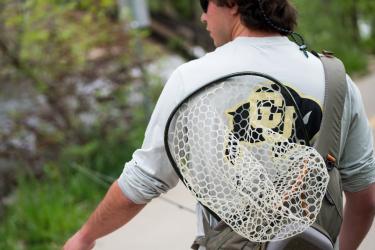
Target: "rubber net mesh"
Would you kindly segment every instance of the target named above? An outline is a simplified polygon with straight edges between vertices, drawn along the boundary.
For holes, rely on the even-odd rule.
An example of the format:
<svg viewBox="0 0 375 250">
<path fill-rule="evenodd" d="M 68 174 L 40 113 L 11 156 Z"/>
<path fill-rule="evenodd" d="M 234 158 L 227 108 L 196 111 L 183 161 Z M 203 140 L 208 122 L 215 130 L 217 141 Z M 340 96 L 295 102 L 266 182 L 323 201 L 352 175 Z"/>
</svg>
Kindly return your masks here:
<svg viewBox="0 0 375 250">
<path fill-rule="evenodd" d="M 302 141 L 296 137 L 295 123 L 297 116 L 293 107 L 287 105 L 278 86 L 264 78 L 256 76 L 243 76 L 230 78 L 220 83 L 212 84 L 192 97 L 181 106 L 174 115 L 168 131 L 168 146 L 174 161 L 187 187 L 200 202 L 214 212 L 236 232 L 252 241 L 260 242 L 285 239 L 302 232 L 314 222 L 319 211 L 329 179 L 323 159 L 314 148 L 301 145 Z"/>
</svg>

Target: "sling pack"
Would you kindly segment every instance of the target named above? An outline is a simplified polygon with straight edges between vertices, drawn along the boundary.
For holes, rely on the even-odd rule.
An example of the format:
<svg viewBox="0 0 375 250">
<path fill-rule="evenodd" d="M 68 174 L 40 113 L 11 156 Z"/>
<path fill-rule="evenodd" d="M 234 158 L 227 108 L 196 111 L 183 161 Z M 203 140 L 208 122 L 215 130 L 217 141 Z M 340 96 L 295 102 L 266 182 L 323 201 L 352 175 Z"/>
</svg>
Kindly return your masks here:
<svg viewBox="0 0 375 250">
<path fill-rule="evenodd" d="M 236 214 L 230 214 L 231 207 L 224 207 L 223 213 L 233 220 L 229 221 L 231 227 L 222 221 L 216 227 L 211 229 L 208 222 L 204 221 L 205 236 L 196 240 L 192 248 L 197 250 L 200 246 L 204 246 L 207 250 L 224 249 L 281 249 L 309 249 L 305 238 L 301 238 L 299 232 L 310 232 L 309 237 L 321 234 L 325 235 L 328 242 L 332 246 L 335 242 L 340 229 L 342 217 L 342 192 L 339 173 L 337 167 L 340 149 L 341 119 L 346 93 L 347 93 L 344 67 L 340 61 L 328 55 L 321 57 L 325 70 L 326 86 L 325 96 L 324 113 L 321 124 L 320 135 L 315 145 L 316 150 L 323 156 L 328 170 L 329 179 L 319 173 L 323 169 L 319 169 L 319 159 L 315 158 L 310 165 L 311 160 L 298 155 L 299 151 L 305 151 L 309 149 L 296 146 L 300 143 L 304 143 L 308 144 L 309 139 L 305 129 L 305 141 L 293 140 L 296 144 L 291 147 L 284 147 L 283 143 L 273 145 L 274 158 L 282 163 L 281 153 L 289 151 L 297 155 L 288 158 L 298 158 L 302 163 L 298 164 L 293 163 L 292 168 L 287 166 L 286 172 L 293 172 L 295 168 L 301 167 L 294 176 L 297 180 L 289 187 L 292 191 L 282 193 L 282 196 L 275 193 L 274 197 L 277 201 L 272 201 L 272 192 L 267 189 L 267 185 L 262 186 L 265 190 L 259 192 L 253 189 L 256 195 L 249 191 L 242 184 L 246 181 L 235 175 L 230 175 L 230 170 L 226 177 L 227 178 L 235 179 L 237 185 L 233 188 L 240 192 L 248 194 L 258 210 L 262 213 L 280 209 L 279 205 L 284 199 L 278 201 L 276 197 L 287 197 L 288 198 L 304 186 L 307 186 L 301 181 L 311 181 L 310 185 L 320 186 L 319 181 L 323 182 L 327 179 L 328 184 L 324 198 L 320 194 L 320 201 L 323 199 L 321 203 L 314 201 L 319 199 L 319 196 L 315 198 L 313 190 L 308 189 L 298 194 L 299 198 L 303 197 L 302 204 L 299 204 L 303 211 L 299 212 L 294 208 L 292 203 L 288 205 L 289 211 L 286 216 L 282 217 L 280 211 L 276 211 L 274 219 L 285 223 L 289 229 L 285 230 L 278 228 L 277 232 L 283 235 L 279 238 L 273 234 L 274 239 L 290 238 L 288 241 L 281 241 L 283 246 L 266 242 L 268 238 L 260 238 L 261 240 L 252 242 L 240 235 L 231 229 L 243 223 L 249 223 L 255 210 L 239 220 Z M 210 148 L 210 139 L 217 137 L 224 137 L 217 132 L 215 121 L 210 125 L 199 124 L 199 118 L 194 116 L 194 109 L 191 113 L 187 112 L 178 122 L 174 121 L 171 117 L 167 123 L 165 141 L 167 152 L 172 164 L 175 168 L 177 173 L 187 186 L 198 199 L 204 196 L 210 195 L 211 191 L 215 192 L 221 189 L 220 185 L 214 188 L 210 188 L 208 179 L 213 178 L 212 182 L 220 182 L 220 178 L 215 178 L 216 173 L 205 173 L 204 169 L 200 168 L 191 171 L 202 171 L 202 173 L 193 173 L 194 180 L 187 180 L 187 176 L 180 172 L 189 171 L 189 163 L 197 154 L 201 159 L 201 165 L 213 163 L 215 167 L 224 164 L 229 164 L 235 162 L 240 154 L 239 149 L 239 143 L 230 142 L 226 145 L 219 143 L 217 148 L 212 148 L 221 151 L 224 146 L 227 147 L 225 151 L 227 162 L 223 162 L 219 157 L 215 157 L 215 152 L 210 156 L 202 155 L 202 152 L 192 150 L 196 147 L 206 147 Z M 277 137 L 278 128 L 271 130 L 266 130 L 259 127 L 255 129 L 252 127 L 253 131 L 247 135 L 243 128 L 233 125 L 232 137 L 241 135 L 244 142 L 264 141 L 266 137 L 270 138 Z M 247 104 L 244 104 L 228 114 L 235 116 L 239 114 L 247 119 L 248 124 L 243 124 L 244 128 L 248 128 L 259 124 L 251 123 L 249 118 L 256 115 Z M 196 126 L 212 126 L 213 130 L 216 134 L 200 133 L 193 134 L 196 138 L 189 138 L 189 132 L 182 124 L 189 122 Z M 270 96 L 274 99 L 261 103 L 266 109 L 272 107 L 276 113 L 271 116 L 275 115 L 281 120 L 287 117 L 278 117 L 278 112 L 273 105 L 278 99 L 275 93 L 271 93 L 272 89 L 262 86 L 258 90 L 265 92 L 264 96 Z M 181 131 L 173 137 L 173 143 L 177 146 L 170 151 L 168 144 L 168 134 L 171 121 Z M 290 93 L 288 89 L 283 89 L 278 86 L 272 86 L 273 90 L 277 90 L 281 92 L 289 92 L 292 100 L 290 101 L 293 105 L 299 117 L 302 117 L 293 97 Z M 311 217 L 311 222 L 288 217 L 290 215 L 296 217 L 290 211 L 294 211 L 302 217 Z M 271 206 L 261 206 L 260 200 L 269 194 L 271 195 L 268 199 Z M 271 231 L 270 224 L 277 228 L 277 222 L 263 222 L 264 227 Z M 268 179 L 263 179 L 265 174 L 261 173 L 256 173 L 260 177 L 254 181 L 267 183 Z M 312 173 L 307 172 L 310 167 L 317 178 L 311 180 L 304 178 Z M 208 203 L 213 207 L 220 206 L 220 201 L 210 201 L 208 197 Z M 202 107 L 206 113 L 208 117 L 212 115 L 213 110 Z M 253 160 L 252 164 L 258 164 L 256 159 L 248 158 L 248 162 Z M 289 127 L 291 133 L 298 134 L 297 130 Z M 288 129 L 288 124 L 284 122 L 282 125 L 284 130 Z M 321 249 L 327 249 L 329 246 L 323 242 Z M 185 165 L 185 169 L 178 169 L 177 164 Z M 181 150 L 184 144 L 188 145 L 188 150 Z M 314 155 L 313 151 L 305 153 L 310 157 Z M 312 244 L 311 249 L 319 249 L 316 244 Z M 315 194 L 321 192 L 321 189 L 315 188 Z M 262 223 L 257 228 L 258 232 L 262 230 Z M 302 119 L 298 119 L 294 121 L 302 123 Z M 306 195 L 312 193 L 311 197 L 305 197 Z M 236 206 L 238 204 L 232 203 L 228 205 Z M 309 226 L 315 221 L 311 228 L 305 228 Z M 195 139 L 198 145 L 193 145 Z M 227 193 L 235 195 L 228 190 Z M 314 215 L 314 210 L 316 210 L 317 215 Z M 316 240 L 312 237 L 312 243 Z M 310 164 L 308 168 L 304 165 Z M 250 110 L 250 114 L 245 110 Z M 310 199 L 311 204 L 307 203 Z M 278 152 L 281 154 L 277 157 Z M 177 108 L 181 109 L 181 105 Z M 206 131 L 203 127 L 202 131 Z M 247 209 L 252 210 L 248 206 Z M 261 233 L 259 237 L 263 237 Z"/>
</svg>

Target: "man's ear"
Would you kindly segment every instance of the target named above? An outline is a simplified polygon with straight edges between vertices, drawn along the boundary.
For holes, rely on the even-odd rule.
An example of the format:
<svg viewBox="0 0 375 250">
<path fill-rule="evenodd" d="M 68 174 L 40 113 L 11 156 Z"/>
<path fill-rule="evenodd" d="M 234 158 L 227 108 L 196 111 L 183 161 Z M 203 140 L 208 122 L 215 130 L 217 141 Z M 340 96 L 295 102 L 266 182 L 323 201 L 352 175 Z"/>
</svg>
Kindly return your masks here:
<svg viewBox="0 0 375 250">
<path fill-rule="evenodd" d="M 236 16 L 238 13 L 238 5 L 233 2 L 232 5 L 231 7 L 230 5 L 230 13 L 234 16 Z"/>
</svg>

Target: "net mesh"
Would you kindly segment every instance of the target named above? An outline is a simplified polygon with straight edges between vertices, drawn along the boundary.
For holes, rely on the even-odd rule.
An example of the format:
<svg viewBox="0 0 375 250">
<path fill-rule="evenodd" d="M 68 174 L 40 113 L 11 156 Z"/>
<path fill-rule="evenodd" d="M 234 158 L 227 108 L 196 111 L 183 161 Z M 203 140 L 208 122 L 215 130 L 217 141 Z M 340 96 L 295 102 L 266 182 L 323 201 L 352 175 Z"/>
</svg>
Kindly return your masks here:
<svg viewBox="0 0 375 250">
<path fill-rule="evenodd" d="M 267 79 L 257 76 L 241 76 L 231 78 L 216 84 L 212 84 L 190 98 L 178 108 L 168 129 L 168 145 L 172 158 L 182 177 L 185 184 L 196 198 L 228 224 L 234 231 L 252 241 L 261 242 L 284 239 L 302 232 L 314 222 L 319 211 L 329 179 L 323 159 L 315 149 L 304 145 L 302 140 L 297 138 L 295 109 L 285 100 L 279 87 Z"/>
</svg>

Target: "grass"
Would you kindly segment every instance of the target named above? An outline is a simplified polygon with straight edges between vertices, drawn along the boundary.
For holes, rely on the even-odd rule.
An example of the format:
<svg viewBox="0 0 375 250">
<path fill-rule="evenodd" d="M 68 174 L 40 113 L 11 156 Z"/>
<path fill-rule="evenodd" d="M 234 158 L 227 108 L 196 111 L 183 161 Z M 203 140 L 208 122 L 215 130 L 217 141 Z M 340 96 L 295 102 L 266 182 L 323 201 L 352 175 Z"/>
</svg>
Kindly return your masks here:
<svg viewBox="0 0 375 250">
<path fill-rule="evenodd" d="M 74 173 L 67 171 L 61 172 L 55 168 L 50 167 L 49 171 L 43 181 L 23 175 L 18 181 L 18 187 L 14 195 L 15 200 L 6 209 L 4 219 L 0 224 L 0 249 L 14 250 L 31 249 L 29 250 L 59 249 L 71 234 L 77 230 L 88 217 L 104 194 L 106 188 L 96 183 L 79 173 Z"/>
</svg>

